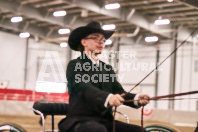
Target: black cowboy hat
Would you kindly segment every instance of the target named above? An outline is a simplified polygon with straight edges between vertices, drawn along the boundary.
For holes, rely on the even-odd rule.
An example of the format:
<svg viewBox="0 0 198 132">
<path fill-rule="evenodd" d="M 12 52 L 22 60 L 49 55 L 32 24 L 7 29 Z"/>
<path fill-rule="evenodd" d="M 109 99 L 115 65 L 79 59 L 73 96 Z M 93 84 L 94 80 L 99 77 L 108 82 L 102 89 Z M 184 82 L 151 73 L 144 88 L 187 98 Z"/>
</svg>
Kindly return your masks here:
<svg viewBox="0 0 198 132">
<path fill-rule="evenodd" d="M 78 51 L 78 45 L 82 44 L 81 43 L 81 40 L 90 34 L 95 33 L 100 33 L 104 35 L 105 39 L 106 39 L 110 38 L 115 31 L 108 30 L 104 30 L 102 29 L 100 24 L 97 22 L 92 22 L 90 23 L 85 26 L 79 27 L 72 31 L 70 35 L 68 41 L 68 45 L 69 43 L 70 48 L 76 51 Z"/>
</svg>

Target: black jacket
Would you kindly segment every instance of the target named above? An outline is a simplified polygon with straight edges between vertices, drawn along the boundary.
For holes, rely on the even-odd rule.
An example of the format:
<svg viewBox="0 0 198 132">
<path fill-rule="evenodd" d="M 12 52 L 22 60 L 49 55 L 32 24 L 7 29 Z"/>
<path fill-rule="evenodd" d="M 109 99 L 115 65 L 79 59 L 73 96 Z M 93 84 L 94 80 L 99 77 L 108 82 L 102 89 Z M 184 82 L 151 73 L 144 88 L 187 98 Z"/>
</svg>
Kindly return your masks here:
<svg viewBox="0 0 198 132">
<path fill-rule="evenodd" d="M 82 122 L 91 120 L 95 121 L 108 120 L 112 121 L 113 119 L 112 112 L 111 108 L 109 111 L 104 105 L 107 97 L 110 93 L 117 94 L 127 93 L 123 90 L 123 89 L 121 85 L 116 79 L 116 75 L 111 66 L 101 61 L 100 62 L 100 66 L 98 67 L 94 66 L 91 60 L 84 54 L 83 55 L 79 57 L 76 59 L 70 61 L 67 68 L 67 72 L 66 74 L 68 82 L 69 104 L 69 111 L 67 117 L 62 120 L 59 124 L 59 128 L 61 132 L 65 132 L 67 131 L 73 126 L 79 122 Z M 128 95 L 123 98 L 128 99 L 133 99 L 135 96 L 135 94 L 126 94 Z M 126 103 L 124 104 L 135 108 L 136 106 L 132 103 Z"/>
</svg>

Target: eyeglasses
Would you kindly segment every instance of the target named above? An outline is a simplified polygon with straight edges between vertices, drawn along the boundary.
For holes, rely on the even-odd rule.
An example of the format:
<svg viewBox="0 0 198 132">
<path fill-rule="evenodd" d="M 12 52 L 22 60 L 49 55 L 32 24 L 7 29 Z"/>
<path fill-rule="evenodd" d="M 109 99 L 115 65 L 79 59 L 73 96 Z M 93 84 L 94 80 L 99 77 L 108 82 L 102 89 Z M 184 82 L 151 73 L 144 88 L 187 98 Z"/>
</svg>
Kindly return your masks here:
<svg viewBox="0 0 198 132">
<path fill-rule="evenodd" d="M 106 41 L 106 39 L 104 38 L 92 37 L 88 37 L 90 38 L 83 38 L 86 39 L 92 39 L 96 42 L 100 42 L 101 41 L 105 43 Z"/>
</svg>

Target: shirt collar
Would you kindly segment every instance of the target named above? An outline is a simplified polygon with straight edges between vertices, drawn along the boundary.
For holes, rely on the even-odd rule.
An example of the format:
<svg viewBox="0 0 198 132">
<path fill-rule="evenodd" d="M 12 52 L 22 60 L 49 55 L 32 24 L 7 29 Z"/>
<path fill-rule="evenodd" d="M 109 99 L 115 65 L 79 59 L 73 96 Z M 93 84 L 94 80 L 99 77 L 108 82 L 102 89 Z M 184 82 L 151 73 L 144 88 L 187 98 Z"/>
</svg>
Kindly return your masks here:
<svg viewBox="0 0 198 132">
<path fill-rule="evenodd" d="M 92 57 L 85 53 L 87 57 L 91 60 L 93 64 L 95 64 L 99 65 L 99 60 L 98 58 L 96 62 Z"/>
</svg>

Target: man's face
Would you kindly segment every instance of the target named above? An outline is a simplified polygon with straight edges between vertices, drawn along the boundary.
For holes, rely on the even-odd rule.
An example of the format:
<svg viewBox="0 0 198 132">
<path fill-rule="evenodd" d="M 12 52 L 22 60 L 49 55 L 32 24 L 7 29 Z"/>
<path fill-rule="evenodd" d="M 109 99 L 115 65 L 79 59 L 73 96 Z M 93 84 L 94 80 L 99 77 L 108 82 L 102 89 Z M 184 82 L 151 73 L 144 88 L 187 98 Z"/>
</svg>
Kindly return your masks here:
<svg viewBox="0 0 198 132">
<path fill-rule="evenodd" d="M 105 44 L 105 39 L 103 34 L 99 33 L 94 33 L 87 36 L 87 37 L 81 40 L 81 42 L 84 47 L 84 51 L 89 52 L 95 53 L 97 54 L 101 54 L 103 49 L 105 45 L 104 42 Z"/>
</svg>

